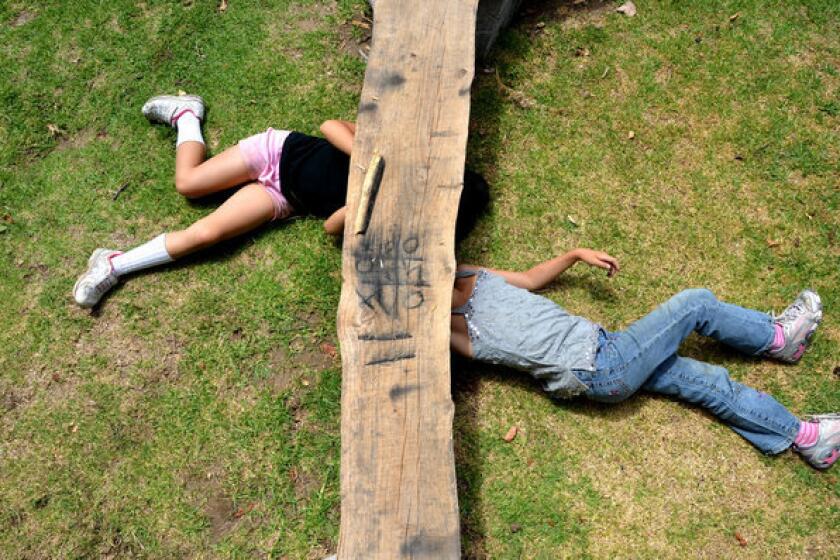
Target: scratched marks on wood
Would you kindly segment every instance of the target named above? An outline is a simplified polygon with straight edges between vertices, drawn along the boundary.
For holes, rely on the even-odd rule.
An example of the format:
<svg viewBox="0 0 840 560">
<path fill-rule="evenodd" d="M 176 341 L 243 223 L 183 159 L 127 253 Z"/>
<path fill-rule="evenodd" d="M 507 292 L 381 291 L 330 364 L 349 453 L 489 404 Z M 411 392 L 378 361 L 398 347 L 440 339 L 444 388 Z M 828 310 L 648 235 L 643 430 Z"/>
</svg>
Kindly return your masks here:
<svg viewBox="0 0 840 560">
<path fill-rule="evenodd" d="M 402 313 L 421 307 L 425 302 L 424 289 L 430 286 L 424 275 L 425 271 L 419 237 L 415 235 L 404 235 L 397 231 L 382 238 L 371 231 L 365 237 L 355 248 L 353 253 L 357 284 L 355 288 L 362 308 L 375 314 L 380 313 L 390 318 L 399 318 Z"/>
<path fill-rule="evenodd" d="M 457 560 L 460 556 L 458 504 L 452 441 L 452 406 L 449 367 L 449 313 L 454 267 L 453 232 L 467 139 L 470 86 L 473 74 L 476 0 L 377 0 L 373 41 L 360 100 L 348 185 L 347 215 L 357 215 L 363 199 L 365 166 L 377 152 L 388 162 L 369 226 L 363 235 L 356 235 L 350 223 L 344 239 L 342 272 L 343 282 L 338 324 L 342 350 L 341 526 L 338 556 L 340 560 Z"/>
<path fill-rule="evenodd" d="M 417 355 L 413 352 L 406 352 L 402 353 L 393 355 L 386 355 L 381 357 L 375 358 L 367 362 L 366 361 L 366 365 L 381 365 L 399 361 L 406 360 L 414 359 Z"/>
<path fill-rule="evenodd" d="M 406 332 L 391 332 L 389 333 L 378 334 L 364 333 L 357 336 L 358 340 L 367 341 L 393 341 L 409 339 L 413 338 L 411 334 Z"/>
<path fill-rule="evenodd" d="M 418 235 L 404 235 L 396 230 L 388 235 L 382 236 L 371 230 L 355 248 L 353 253 L 356 276 L 356 292 L 362 312 L 360 321 L 371 329 L 358 335 L 357 339 L 369 343 L 393 343 L 384 348 L 377 344 L 371 351 L 372 357 L 365 361 L 365 366 L 383 366 L 416 358 L 416 350 L 411 330 L 387 331 L 376 331 L 376 316 L 397 320 L 405 319 L 407 312 L 423 307 L 426 300 L 424 289 L 430 286 L 425 277 L 424 261 Z M 399 346 L 393 346 L 399 341 Z"/>
</svg>

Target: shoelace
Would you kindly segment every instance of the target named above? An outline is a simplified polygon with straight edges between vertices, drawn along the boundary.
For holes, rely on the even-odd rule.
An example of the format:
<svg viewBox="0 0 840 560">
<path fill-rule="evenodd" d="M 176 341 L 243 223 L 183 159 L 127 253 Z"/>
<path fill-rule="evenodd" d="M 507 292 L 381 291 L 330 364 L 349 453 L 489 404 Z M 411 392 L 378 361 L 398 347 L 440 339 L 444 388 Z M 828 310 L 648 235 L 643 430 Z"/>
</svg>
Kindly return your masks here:
<svg viewBox="0 0 840 560">
<path fill-rule="evenodd" d="M 793 319 L 798 315 L 806 311 L 804 302 L 800 301 L 796 301 L 788 307 L 782 314 L 777 316 L 773 310 L 769 313 L 773 318 L 777 322 Z"/>
</svg>

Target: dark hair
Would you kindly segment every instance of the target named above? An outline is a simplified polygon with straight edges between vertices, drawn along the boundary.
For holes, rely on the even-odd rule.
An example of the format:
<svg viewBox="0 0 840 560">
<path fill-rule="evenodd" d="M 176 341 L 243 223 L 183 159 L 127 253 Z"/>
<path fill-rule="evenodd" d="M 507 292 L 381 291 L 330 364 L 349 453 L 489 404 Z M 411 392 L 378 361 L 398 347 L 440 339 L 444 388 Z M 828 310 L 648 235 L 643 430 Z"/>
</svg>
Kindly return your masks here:
<svg viewBox="0 0 840 560">
<path fill-rule="evenodd" d="M 490 194 L 488 182 L 479 174 L 465 168 L 462 194 L 460 198 L 456 223 L 456 243 L 465 239 L 474 228 L 478 220 L 485 213 L 490 201 Z"/>
</svg>

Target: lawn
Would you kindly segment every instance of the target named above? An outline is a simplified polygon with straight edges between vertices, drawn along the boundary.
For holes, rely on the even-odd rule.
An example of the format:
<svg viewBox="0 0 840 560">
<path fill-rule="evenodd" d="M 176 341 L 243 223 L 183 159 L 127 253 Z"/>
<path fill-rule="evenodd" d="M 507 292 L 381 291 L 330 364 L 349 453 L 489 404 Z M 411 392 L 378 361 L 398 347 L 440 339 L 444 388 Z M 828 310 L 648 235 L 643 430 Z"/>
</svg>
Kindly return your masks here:
<svg viewBox="0 0 840 560">
<path fill-rule="evenodd" d="M 90 252 L 99 245 L 124 249 L 208 214 L 220 200 L 188 203 L 173 190 L 173 130 L 149 126 L 138 109 L 150 95 L 181 90 L 202 94 L 210 107 L 204 131 L 212 153 L 269 126 L 315 133 L 325 118 L 353 119 L 363 78 L 364 3 L 355 0 L 251 2 L 185 1 L 41 2 L 12 0 L 0 4 L 0 413 L 0 558 L 320 558 L 336 549 L 339 515 L 340 362 L 333 352 L 341 251 L 312 219 L 269 227 L 210 253 L 123 282 L 93 313 L 75 307 L 69 293 Z M 525 9 L 476 72 L 467 162 L 492 183 L 493 208 L 458 251 L 461 260 L 505 268 L 525 267 L 576 245 L 604 249 L 622 261 L 622 273 L 613 280 L 581 267 L 572 270 L 544 294 L 613 330 L 625 326 L 683 287 L 708 287 L 726 301 L 778 312 L 806 285 L 820 292 L 827 314 L 811 349 L 796 367 L 748 359 L 694 336 L 685 343 L 683 354 L 725 365 L 733 377 L 774 395 L 796 413 L 840 411 L 840 4 L 833 0 L 667 2 L 639 0 L 636 18 L 615 13 L 616 2 L 525 1 Z M 465 558 L 837 558 L 840 554 L 840 472 L 816 473 L 792 453 L 766 458 L 702 410 L 643 394 L 617 406 L 552 401 L 521 374 L 456 361 L 452 362 L 456 457 Z M 511 444 L 501 439 L 512 424 L 521 432 Z"/>
</svg>

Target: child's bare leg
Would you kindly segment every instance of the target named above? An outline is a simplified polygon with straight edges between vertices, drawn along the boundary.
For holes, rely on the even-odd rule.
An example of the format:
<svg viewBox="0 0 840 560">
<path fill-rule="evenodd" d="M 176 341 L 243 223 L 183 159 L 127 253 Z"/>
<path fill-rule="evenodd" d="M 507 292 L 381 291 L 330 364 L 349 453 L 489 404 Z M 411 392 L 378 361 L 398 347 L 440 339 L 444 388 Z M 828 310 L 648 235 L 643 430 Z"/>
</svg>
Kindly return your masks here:
<svg viewBox="0 0 840 560">
<path fill-rule="evenodd" d="M 97 304 L 103 295 L 117 283 L 119 277 L 141 270 L 165 264 L 191 253 L 252 230 L 273 218 L 275 212 L 274 201 L 264 187 L 255 182 L 244 187 L 232 196 L 216 211 L 183 230 L 161 235 L 125 253 L 107 249 L 97 249 L 90 258 L 88 269 L 79 279 L 74 287 L 73 294 L 76 301 L 81 307 L 91 307 Z"/>
<path fill-rule="evenodd" d="M 176 151 L 175 184 L 178 192 L 188 198 L 196 198 L 233 187 L 244 183 L 252 179 L 251 173 L 242 156 L 238 145 L 230 148 L 204 162 L 205 150 L 205 145 L 199 142 L 188 141 L 179 145 Z"/>
<path fill-rule="evenodd" d="M 248 168 L 241 156 L 238 146 L 233 147 L 205 162 L 206 148 L 201 129 L 201 125 L 205 112 L 204 102 L 200 97 L 193 95 L 174 96 L 164 95 L 154 97 L 147 101 L 142 110 L 144 115 L 153 123 L 166 124 L 177 129 L 175 177 L 176 191 L 189 198 L 195 198 L 248 182 L 251 178 Z"/>
<path fill-rule="evenodd" d="M 165 247 L 171 258 L 176 259 L 252 230 L 270 220 L 274 214 L 274 208 L 272 198 L 260 184 L 252 183 L 239 190 L 214 212 L 196 222 L 184 230 L 166 234 Z"/>
</svg>

